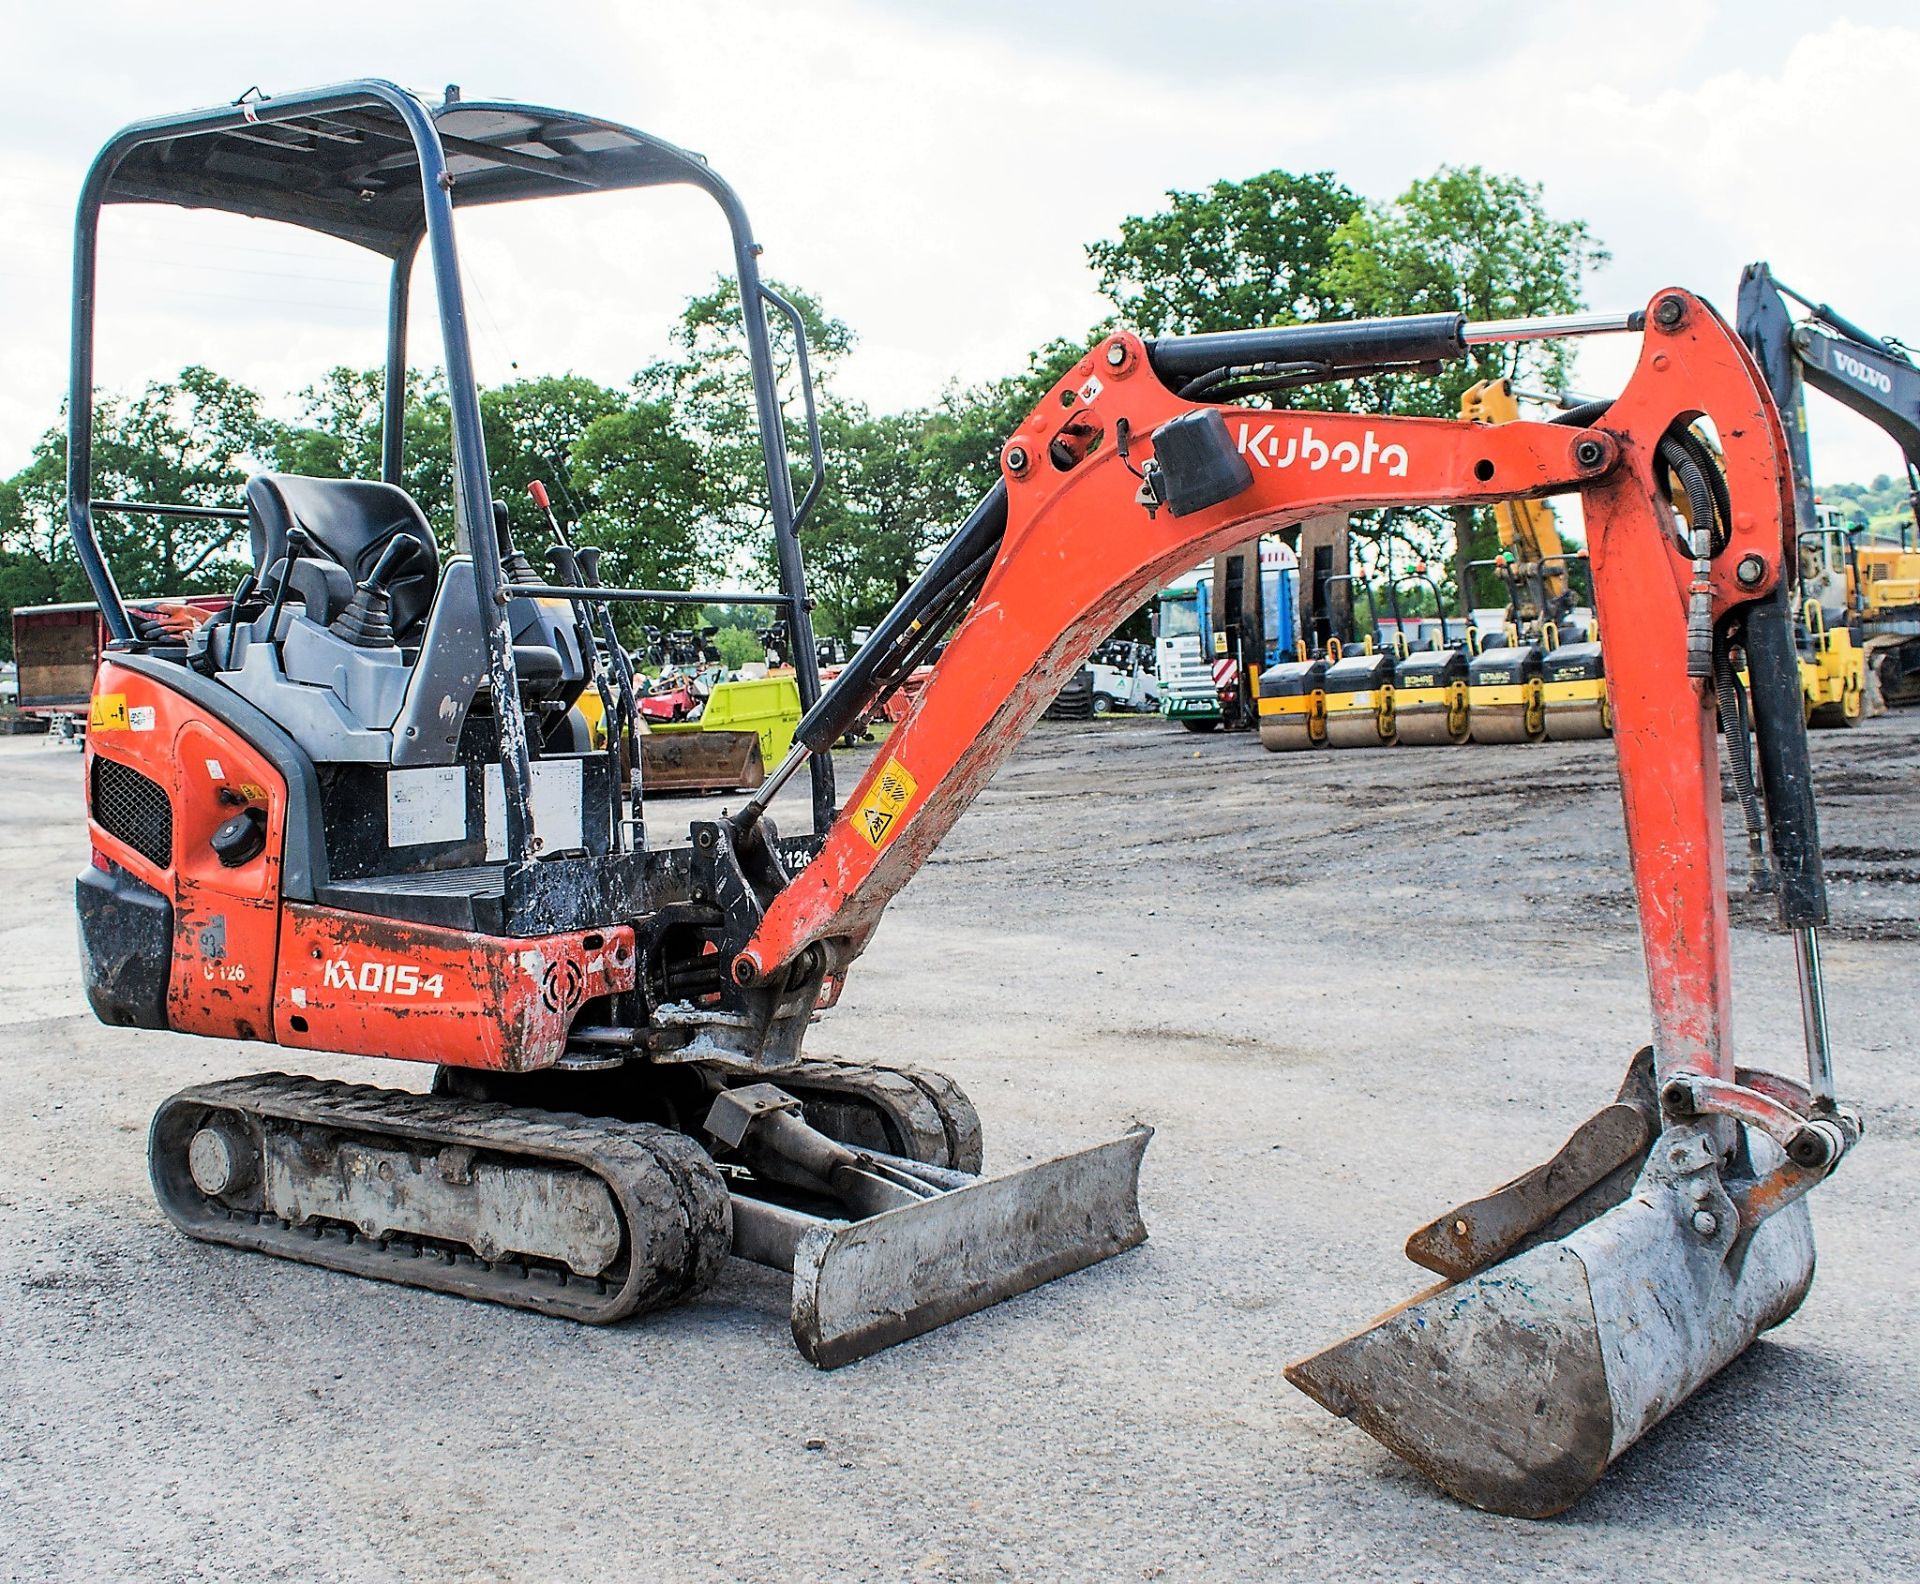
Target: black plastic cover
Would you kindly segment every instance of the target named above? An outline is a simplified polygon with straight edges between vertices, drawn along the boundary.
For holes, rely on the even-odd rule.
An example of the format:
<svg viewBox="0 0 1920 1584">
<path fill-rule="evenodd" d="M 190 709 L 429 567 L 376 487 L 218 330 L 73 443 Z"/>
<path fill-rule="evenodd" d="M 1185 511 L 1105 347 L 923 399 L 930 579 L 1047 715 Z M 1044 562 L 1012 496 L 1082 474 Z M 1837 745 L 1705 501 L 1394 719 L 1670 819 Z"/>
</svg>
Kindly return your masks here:
<svg viewBox="0 0 1920 1584">
<path fill-rule="evenodd" d="M 1605 676 L 1601 645 L 1597 643 L 1561 644 L 1545 654 L 1542 661 L 1542 679 L 1551 682 L 1592 681 Z"/>
<path fill-rule="evenodd" d="M 266 849 L 267 811 L 256 805 L 242 810 L 220 825 L 211 836 L 210 844 L 220 863 L 227 868 L 238 867 L 258 857 Z"/>
<path fill-rule="evenodd" d="M 1324 688 L 1328 662 L 1321 657 L 1306 661 L 1287 661 L 1262 669 L 1259 674 L 1259 693 L 1262 698 L 1299 697 Z"/>
<path fill-rule="evenodd" d="M 1153 431 L 1153 447 L 1168 510 L 1178 518 L 1218 505 L 1252 487 L 1252 468 L 1234 446 L 1220 411 L 1207 407 L 1175 418 Z"/>
<path fill-rule="evenodd" d="M 1472 686 L 1493 686 L 1518 685 L 1541 676 L 1543 652 L 1538 645 L 1530 644 L 1518 647 L 1487 648 L 1469 662 L 1469 681 Z"/>
<path fill-rule="evenodd" d="M 1396 685 L 1402 687 L 1443 688 L 1455 682 L 1465 682 L 1468 677 L 1468 658 L 1462 650 L 1450 648 L 1442 650 L 1427 650 L 1415 651 L 1399 662 L 1396 668 Z"/>
<path fill-rule="evenodd" d="M 1388 651 L 1377 651 L 1372 653 L 1350 653 L 1329 665 L 1325 673 L 1325 689 L 1329 694 L 1373 691 L 1393 684 L 1395 677 L 1395 657 Z"/>
</svg>

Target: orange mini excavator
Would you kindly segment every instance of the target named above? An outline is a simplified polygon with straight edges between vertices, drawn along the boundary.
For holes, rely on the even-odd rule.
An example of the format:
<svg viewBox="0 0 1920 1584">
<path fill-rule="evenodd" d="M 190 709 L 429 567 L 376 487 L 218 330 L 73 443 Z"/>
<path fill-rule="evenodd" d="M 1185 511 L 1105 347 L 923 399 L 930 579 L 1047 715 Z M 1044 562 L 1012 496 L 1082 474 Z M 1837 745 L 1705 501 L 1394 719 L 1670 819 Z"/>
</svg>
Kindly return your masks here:
<svg viewBox="0 0 1920 1584">
<path fill-rule="evenodd" d="M 1227 546 L 1331 510 L 1581 494 L 1609 663 L 1625 814 L 1652 993 L 1653 1037 L 1619 1093 L 1542 1168 L 1439 1219 L 1409 1246 L 1445 1283 L 1289 1372 L 1296 1383 L 1474 1504 L 1544 1514 L 1572 1503 L 1622 1450 L 1802 1299 L 1814 1260 L 1805 1196 L 1858 1137 L 1832 1092 L 1815 931 L 1825 909 L 1786 587 L 1789 479 L 1780 424 L 1750 356 L 1706 303 L 1671 289 L 1636 314 L 1475 325 L 1454 314 L 1095 344 L 1003 446 L 1002 477 L 828 690 L 819 689 L 796 531 L 822 480 L 808 393 L 813 479 L 796 507 L 769 334 L 799 319 L 763 282 L 742 207 L 702 159 L 618 124 L 529 105 L 420 99 L 369 80 L 132 125 L 98 156 L 78 211 L 69 481 L 73 538 L 112 636 L 94 692 L 86 771 L 92 861 L 77 885 L 84 973 L 98 1015 L 129 1026 L 438 1064 L 431 1095 L 268 1074 L 195 1085 L 163 1103 L 150 1130 L 151 1179 L 165 1213 L 196 1239 L 596 1322 L 693 1297 L 729 1253 L 792 1271 L 794 1337 L 816 1364 L 837 1365 L 1119 1252 L 1144 1238 L 1136 1189 L 1146 1130 L 1004 1177 L 982 1177 L 979 1118 L 948 1078 L 803 1055 L 885 910 L 1094 645 L 1168 577 Z M 537 576 L 493 505 L 454 239 L 455 206 L 674 183 L 711 194 L 731 227 L 782 587 L 769 595 L 605 588 L 590 550 L 556 542 Z M 122 201 L 208 207 L 310 227 L 393 261 L 383 479 L 257 476 L 237 506 L 91 500 L 92 289 L 101 209 Z M 610 628 L 613 604 L 756 598 L 789 621 L 806 712 L 792 751 L 736 814 L 692 823 L 688 843 L 654 843 L 619 769 L 633 732 L 633 686 Z M 1262 392 L 1459 358 L 1470 343 L 1606 330 L 1643 337 L 1638 370 L 1611 408 L 1577 423 L 1478 423 L 1271 409 Z M 1805 1084 L 1735 1064 L 1716 710 L 1801 954 L 1810 1073 Z M 95 536 L 97 512 L 210 511 L 250 534 L 253 565 L 225 611 L 184 635 L 130 613 Z M 408 279 L 425 243 L 445 350 L 456 459 L 449 548 L 400 485 Z M 945 641 L 908 714 L 842 804 L 829 748 Z M 812 778 L 812 833 L 779 835 L 767 811 L 802 768 Z M 606 744 L 582 736 L 574 703 L 590 688 L 605 698 Z M 1712 429 L 1721 468 L 1690 426 Z"/>
</svg>

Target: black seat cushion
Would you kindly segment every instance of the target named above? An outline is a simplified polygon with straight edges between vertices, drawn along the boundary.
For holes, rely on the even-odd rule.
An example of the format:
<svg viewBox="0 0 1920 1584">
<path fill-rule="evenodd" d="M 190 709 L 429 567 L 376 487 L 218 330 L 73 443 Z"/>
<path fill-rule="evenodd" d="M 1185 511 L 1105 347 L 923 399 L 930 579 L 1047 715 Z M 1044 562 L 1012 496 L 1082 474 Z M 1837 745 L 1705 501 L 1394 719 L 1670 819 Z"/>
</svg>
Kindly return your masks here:
<svg viewBox="0 0 1920 1584">
<path fill-rule="evenodd" d="M 396 640 L 404 645 L 417 638 L 434 596 L 439 566 L 433 533 L 418 505 L 402 488 L 381 482 L 264 473 L 249 480 L 246 492 L 255 574 L 261 579 L 285 553 L 289 533 L 298 527 L 322 553 L 345 568 L 356 585 L 365 580 L 389 542 L 398 534 L 412 535 L 419 548 L 405 555 L 389 581 L 390 617 Z"/>
</svg>

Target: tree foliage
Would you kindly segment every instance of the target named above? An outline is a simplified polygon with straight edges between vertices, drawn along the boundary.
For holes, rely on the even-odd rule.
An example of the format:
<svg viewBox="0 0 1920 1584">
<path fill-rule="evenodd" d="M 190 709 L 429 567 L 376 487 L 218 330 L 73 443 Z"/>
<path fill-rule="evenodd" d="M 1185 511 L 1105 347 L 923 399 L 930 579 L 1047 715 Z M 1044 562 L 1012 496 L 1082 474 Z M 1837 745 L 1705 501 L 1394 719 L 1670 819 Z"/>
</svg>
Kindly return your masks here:
<svg viewBox="0 0 1920 1584">
<path fill-rule="evenodd" d="M 1168 207 L 1153 214 L 1123 219 L 1117 239 L 1095 242 L 1085 249 L 1101 290 L 1129 326 L 1151 335 L 1185 334 L 1307 322 L 1339 316 L 1345 304 L 1330 275 L 1335 263 L 1333 237 L 1360 211 L 1360 199 L 1328 171 L 1297 175 L 1276 169 L 1240 182 L 1220 181 L 1199 192 L 1168 191 Z"/>
<path fill-rule="evenodd" d="M 902 412 L 876 412 L 841 395 L 836 382 L 854 334 L 811 293 L 781 286 L 806 327 L 827 478 L 801 533 L 818 628 L 839 637 L 875 622 L 999 477 L 1003 443 L 1077 359 L 1118 321 L 1154 336 L 1458 308 L 1477 320 L 1577 310 L 1586 272 L 1607 257 L 1582 222 L 1551 216 L 1538 186 L 1473 167 L 1447 168 L 1411 184 L 1393 203 L 1366 203 L 1329 172 L 1273 172 L 1169 195 L 1163 210 L 1127 217 L 1086 255 L 1116 318 L 1037 348 L 1023 368 Z M 664 354 L 617 388 L 572 373 L 518 380 L 479 393 L 494 496 L 507 502 L 520 545 L 538 564 L 547 536 L 526 487 L 542 479 L 583 541 L 604 546 L 606 580 L 649 587 L 775 583 L 767 483 L 747 350 L 747 317 L 734 282 L 723 278 L 688 302 Z M 273 422 L 248 388 L 194 366 L 131 397 L 96 396 L 95 497 L 233 505 L 253 470 L 370 478 L 380 475 L 383 372 L 336 368 L 304 392 L 297 422 Z M 0 607 L 87 597 L 65 533 L 65 429 L 46 433 L 23 470 L 0 482 Z M 241 568 L 246 539 L 231 523 L 101 516 L 101 539 L 129 595 L 230 587 Z M 1436 374 L 1314 385 L 1260 399 L 1286 404 L 1448 415 L 1471 380 L 1506 372 L 1551 385 L 1564 379 L 1563 342 L 1528 350 L 1484 349 Z M 416 371 L 407 377 L 403 482 L 449 549 L 453 545 L 451 419 L 442 375 Z M 811 477 L 798 359 L 784 314 L 755 303 L 766 319 L 786 425 L 774 442 L 803 493 Z M 724 613 L 733 647 L 744 653 L 766 609 L 738 606 Z M 691 613 L 622 608 L 623 628 L 688 624 Z"/>
<path fill-rule="evenodd" d="M 1610 257 L 1583 221 L 1556 219 L 1546 209 L 1542 189 L 1534 183 L 1472 167 L 1444 167 L 1431 177 L 1416 180 L 1392 204 L 1368 204 L 1348 220 L 1336 235 L 1329 282 L 1352 314 L 1361 317 L 1459 311 L 1472 322 L 1575 312 L 1585 306 L 1584 277 Z M 1564 341 L 1480 345 L 1433 376 L 1404 376 L 1378 383 L 1378 398 L 1395 412 L 1456 416 L 1461 393 L 1481 379 L 1511 376 L 1556 390 L 1566 387 L 1570 344 Z"/>
<path fill-rule="evenodd" d="M 151 382 L 130 399 L 103 393 L 95 399 L 91 498 L 214 506 L 233 504 L 257 460 L 271 452 L 274 427 L 261 417 L 258 394 L 201 366 L 189 366 L 175 380 Z M 8 612 L 16 605 L 83 599 L 90 593 L 72 551 L 67 528 L 67 434 L 63 423 L 44 432 L 27 466 L 0 485 L 0 601 Z M 200 592 L 231 585 L 243 565 L 245 526 L 228 521 L 96 511 L 96 531 L 124 595 Z"/>
</svg>

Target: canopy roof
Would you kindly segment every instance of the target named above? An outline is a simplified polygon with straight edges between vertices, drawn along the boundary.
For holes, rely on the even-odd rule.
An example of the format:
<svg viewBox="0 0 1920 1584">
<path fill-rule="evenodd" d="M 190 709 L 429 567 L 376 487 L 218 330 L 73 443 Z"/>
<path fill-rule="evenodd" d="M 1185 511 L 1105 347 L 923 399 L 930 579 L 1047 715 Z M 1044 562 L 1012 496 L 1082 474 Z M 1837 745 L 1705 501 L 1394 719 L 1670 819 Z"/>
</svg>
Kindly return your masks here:
<svg viewBox="0 0 1920 1584">
<path fill-rule="evenodd" d="M 133 146 L 112 171 L 103 201 L 164 203 L 284 221 L 346 240 L 393 258 L 406 250 L 423 226 L 421 175 L 412 135 L 392 108 L 376 105 L 202 129 L 183 117 L 160 136 Z M 453 101 L 430 111 L 445 148 L 456 206 L 687 181 L 706 186 L 715 183 L 702 157 L 613 122 L 525 104 Z M 232 110 L 213 113 L 231 123 Z"/>
</svg>

